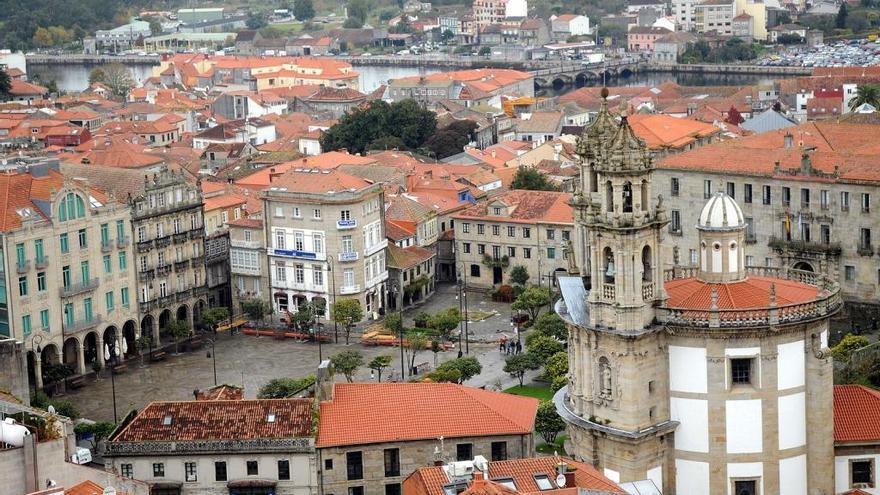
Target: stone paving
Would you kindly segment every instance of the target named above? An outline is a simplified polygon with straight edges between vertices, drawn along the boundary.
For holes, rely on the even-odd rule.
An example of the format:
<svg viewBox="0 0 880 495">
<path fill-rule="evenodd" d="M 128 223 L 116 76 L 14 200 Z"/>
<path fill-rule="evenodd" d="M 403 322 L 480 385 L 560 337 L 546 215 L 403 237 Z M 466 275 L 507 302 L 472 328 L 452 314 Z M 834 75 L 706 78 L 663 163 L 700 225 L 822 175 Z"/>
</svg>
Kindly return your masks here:
<svg viewBox="0 0 880 495">
<path fill-rule="evenodd" d="M 318 363 L 318 344 L 237 334 L 233 336 L 224 334 L 219 336 L 216 345 L 217 382 L 244 386 L 246 398 L 255 398 L 259 388 L 272 378 L 283 377 L 297 378 L 314 373 Z M 142 407 L 153 400 L 192 400 L 194 390 L 213 386 L 213 359 L 206 357 L 210 347 L 199 350 L 174 356 L 170 352 L 166 361 L 141 367 L 136 359 L 128 361 L 128 371 L 115 377 L 117 413 L 120 422 L 128 410 Z M 503 372 L 504 355 L 498 351 L 497 341 L 502 331 L 511 337 L 509 305 L 487 301 L 480 293 L 469 293 L 470 311 L 499 312 L 485 320 L 469 324 L 470 342 L 468 346 L 471 355 L 477 356 L 483 366 L 483 372 L 469 381 L 467 385 L 501 389 L 517 384 L 516 380 Z M 111 379 L 105 372 L 102 378 L 78 390 L 68 392 L 64 398 L 72 400 L 85 418 L 113 421 Z M 394 361 L 382 376 L 385 382 L 389 369 L 396 380 L 400 374 L 400 353 L 397 347 L 369 347 L 359 344 L 359 330 L 352 333 L 351 345 L 325 343 L 321 348 L 325 359 L 345 349 L 361 350 L 367 362 L 375 356 L 390 355 Z M 412 317 L 420 311 L 434 312 L 449 307 L 458 307 L 457 290 L 453 285 L 438 286 L 437 293 L 422 306 L 404 312 L 408 325 L 412 324 Z M 433 353 L 426 351 L 417 354 L 416 363 L 433 363 Z M 438 362 L 456 358 L 458 348 L 437 354 Z M 356 381 L 371 381 L 369 368 L 362 367 L 355 377 Z M 344 343 L 344 336 L 340 330 L 340 338 Z M 339 374 L 336 380 L 345 380 Z"/>
</svg>

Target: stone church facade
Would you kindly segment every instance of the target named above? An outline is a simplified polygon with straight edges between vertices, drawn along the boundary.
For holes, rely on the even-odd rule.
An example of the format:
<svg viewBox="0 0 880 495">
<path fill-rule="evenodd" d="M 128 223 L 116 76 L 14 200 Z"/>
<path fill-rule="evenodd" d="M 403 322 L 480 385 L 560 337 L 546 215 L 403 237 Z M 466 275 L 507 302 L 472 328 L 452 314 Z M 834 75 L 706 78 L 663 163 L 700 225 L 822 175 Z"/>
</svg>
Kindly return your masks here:
<svg viewBox="0 0 880 495">
<path fill-rule="evenodd" d="M 587 248 L 582 259 L 590 266 L 589 290 L 576 302 L 565 289 L 556 311 L 569 322 L 569 384 L 554 397 L 557 409 L 568 425 L 568 452 L 602 470 L 606 476 L 621 483 L 650 479 L 666 494 L 733 493 L 740 495 L 771 494 L 833 494 L 832 362 L 827 352 L 828 320 L 841 306 L 839 285 L 817 274 L 788 269 L 745 266 L 746 224 L 737 202 L 721 192 L 709 199 L 699 216 L 698 267 L 664 269 L 660 260 L 669 218 L 661 197 L 653 189 L 654 165 L 646 145 L 634 135 L 625 118 L 618 124 L 604 105 L 594 124 L 583 133 L 578 148 L 582 169 L 581 182 L 571 201 L 575 214 L 575 237 Z"/>
</svg>

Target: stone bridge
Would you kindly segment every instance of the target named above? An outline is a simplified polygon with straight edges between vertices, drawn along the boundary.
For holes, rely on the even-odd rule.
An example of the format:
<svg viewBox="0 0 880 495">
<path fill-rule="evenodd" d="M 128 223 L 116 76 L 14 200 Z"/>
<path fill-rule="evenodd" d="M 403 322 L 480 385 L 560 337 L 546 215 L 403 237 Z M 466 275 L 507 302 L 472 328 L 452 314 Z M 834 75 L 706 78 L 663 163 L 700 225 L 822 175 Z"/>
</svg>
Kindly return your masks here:
<svg viewBox="0 0 880 495">
<path fill-rule="evenodd" d="M 547 67 L 529 70 L 534 76 L 535 88 L 553 88 L 558 90 L 564 87 L 571 86 L 579 88 L 584 86 L 591 81 L 600 81 L 620 77 L 626 78 L 638 72 L 645 70 L 645 63 L 635 57 L 594 63 L 585 63 L 573 61 L 548 62 Z"/>
</svg>

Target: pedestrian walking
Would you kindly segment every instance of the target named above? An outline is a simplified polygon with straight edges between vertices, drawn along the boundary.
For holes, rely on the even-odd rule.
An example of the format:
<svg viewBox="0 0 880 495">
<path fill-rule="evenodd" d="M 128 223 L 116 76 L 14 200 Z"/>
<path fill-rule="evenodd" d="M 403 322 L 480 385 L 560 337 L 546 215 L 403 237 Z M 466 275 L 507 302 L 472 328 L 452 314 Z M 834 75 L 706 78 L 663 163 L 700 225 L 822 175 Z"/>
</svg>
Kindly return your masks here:
<svg viewBox="0 0 880 495">
<path fill-rule="evenodd" d="M 516 343 L 516 347 L 515 352 L 516 354 L 520 354 L 522 350 L 522 347 L 520 342 L 518 340 Z"/>
<path fill-rule="evenodd" d="M 504 336 L 500 336 L 502 337 L 499 340 L 499 351 L 503 353 L 504 352 L 505 352 L 506 343 L 506 339 Z"/>
</svg>

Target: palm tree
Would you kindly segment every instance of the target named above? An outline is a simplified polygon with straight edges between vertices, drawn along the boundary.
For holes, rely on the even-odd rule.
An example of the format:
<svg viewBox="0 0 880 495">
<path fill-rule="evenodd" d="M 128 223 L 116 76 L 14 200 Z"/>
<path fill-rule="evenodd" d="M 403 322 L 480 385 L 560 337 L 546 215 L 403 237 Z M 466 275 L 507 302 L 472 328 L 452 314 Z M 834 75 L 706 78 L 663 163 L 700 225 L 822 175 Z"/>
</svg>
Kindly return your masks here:
<svg viewBox="0 0 880 495">
<path fill-rule="evenodd" d="M 866 84 L 857 86 L 856 94 L 850 101 L 849 106 L 849 110 L 852 111 L 856 108 L 866 103 L 876 108 L 880 109 L 880 86 L 871 84 Z"/>
</svg>

